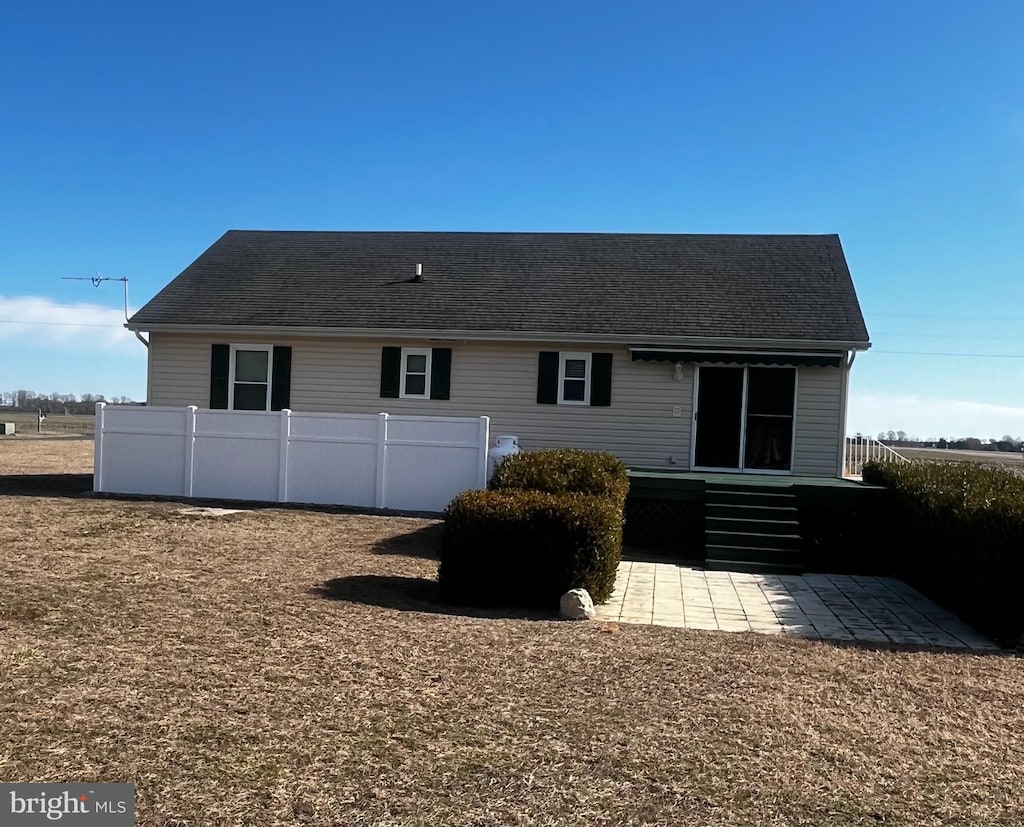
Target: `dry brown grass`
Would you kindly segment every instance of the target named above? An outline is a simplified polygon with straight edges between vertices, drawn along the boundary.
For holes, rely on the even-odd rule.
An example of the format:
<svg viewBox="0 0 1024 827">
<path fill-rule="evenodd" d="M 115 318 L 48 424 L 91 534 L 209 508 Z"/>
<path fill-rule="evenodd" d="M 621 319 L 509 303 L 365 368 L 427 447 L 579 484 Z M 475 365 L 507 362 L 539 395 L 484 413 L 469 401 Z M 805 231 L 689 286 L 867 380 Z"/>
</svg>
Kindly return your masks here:
<svg viewBox="0 0 1024 827">
<path fill-rule="evenodd" d="M 94 443 L 91 438 L 79 435 L 41 436 L 20 434 L 12 437 L 0 437 L 0 475 L 92 474 Z"/>
<path fill-rule="evenodd" d="M 437 604 L 434 591 L 436 522 L 268 508 L 220 518 L 182 516 L 176 504 L 17 495 L 0 496 L 0 778 L 15 780 L 129 780 L 137 785 L 138 823 L 146 827 L 181 825 L 482 824 L 1019 824 L 1024 822 L 1024 661 L 1006 656 L 846 647 L 773 637 L 462 614 Z"/>
</svg>

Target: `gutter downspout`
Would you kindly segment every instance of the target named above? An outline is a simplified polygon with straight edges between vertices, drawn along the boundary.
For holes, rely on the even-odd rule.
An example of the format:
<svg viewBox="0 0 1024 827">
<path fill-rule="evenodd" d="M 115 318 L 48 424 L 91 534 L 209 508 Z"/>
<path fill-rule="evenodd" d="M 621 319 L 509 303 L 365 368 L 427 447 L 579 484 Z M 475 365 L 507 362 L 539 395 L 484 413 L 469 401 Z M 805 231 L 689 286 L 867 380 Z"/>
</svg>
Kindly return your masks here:
<svg viewBox="0 0 1024 827">
<path fill-rule="evenodd" d="M 846 467 L 847 437 L 848 395 L 849 373 L 858 351 L 849 351 L 848 359 L 844 361 L 841 383 L 841 425 L 839 437 L 841 449 L 839 453 L 838 470 L 837 478 L 844 478 Z"/>
</svg>

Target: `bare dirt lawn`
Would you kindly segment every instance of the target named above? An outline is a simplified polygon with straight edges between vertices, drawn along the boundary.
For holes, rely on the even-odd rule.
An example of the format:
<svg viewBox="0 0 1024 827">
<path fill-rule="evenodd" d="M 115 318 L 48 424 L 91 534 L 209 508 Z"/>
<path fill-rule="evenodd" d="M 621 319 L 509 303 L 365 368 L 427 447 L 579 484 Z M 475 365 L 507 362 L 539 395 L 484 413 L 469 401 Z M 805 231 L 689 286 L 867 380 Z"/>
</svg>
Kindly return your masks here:
<svg viewBox="0 0 1024 827">
<path fill-rule="evenodd" d="M 438 604 L 433 583 L 438 524 L 428 520 L 267 508 L 223 517 L 183 516 L 180 504 L 29 494 L 0 480 L 0 778 L 29 781 L 134 781 L 142 826 L 314 824 L 602 825 L 607 824 L 970 825 L 1024 823 L 1024 661 L 1011 656 L 852 647 L 755 635 L 562 622 L 526 617 L 477 616 Z M 82 446 L 66 442 L 63 460 L 44 442 L 0 443 L 0 473 L 85 468 Z"/>
<path fill-rule="evenodd" d="M 94 443 L 91 437 L 77 434 L 48 435 L 20 434 L 0 437 L 0 475 L 35 475 L 92 474 L 93 460 Z"/>
</svg>

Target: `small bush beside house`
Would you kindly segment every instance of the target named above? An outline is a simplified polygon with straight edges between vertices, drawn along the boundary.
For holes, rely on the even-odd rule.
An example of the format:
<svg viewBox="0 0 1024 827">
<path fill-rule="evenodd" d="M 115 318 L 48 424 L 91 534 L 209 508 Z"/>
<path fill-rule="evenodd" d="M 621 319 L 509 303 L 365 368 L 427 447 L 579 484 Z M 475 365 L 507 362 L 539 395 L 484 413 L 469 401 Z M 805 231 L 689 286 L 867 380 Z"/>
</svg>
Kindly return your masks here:
<svg viewBox="0 0 1024 827">
<path fill-rule="evenodd" d="M 610 497 L 620 504 L 624 502 L 629 490 L 629 481 L 625 464 L 614 455 L 573 449 L 555 449 L 510 455 L 498 465 L 488 487 L 493 490 L 531 490 L 557 494 L 571 492 Z"/>
<path fill-rule="evenodd" d="M 892 517 L 887 527 L 891 530 L 897 574 L 985 633 L 1002 640 L 1018 640 L 1024 632 L 1024 602 L 1020 597 L 1024 580 L 1024 480 L 1009 472 L 968 463 L 905 464 L 871 463 L 864 468 L 864 482 L 887 487 L 891 495 Z"/>
<path fill-rule="evenodd" d="M 575 494 L 551 494 L 534 491 L 470 491 L 455 497 L 446 512 L 439 576 L 442 599 L 455 603 L 482 605 L 510 605 L 555 608 L 561 595 L 573 588 L 586 588 L 596 602 L 609 598 L 621 552 L 621 510 L 609 498 Z"/>
<path fill-rule="evenodd" d="M 446 509 L 439 578 L 442 598 L 452 603 L 555 608 L 561 595 L 573 588 L 585 588 L 597 603 L 610 597 L 622 548 L 623 507 L 629 484 L 625 467 L 615 456 L 578 451 L 554 450 L 514 455 L 501 462 L 491 482 L 491 491 L 468 491 L 455 498 Z"/>
</svg>

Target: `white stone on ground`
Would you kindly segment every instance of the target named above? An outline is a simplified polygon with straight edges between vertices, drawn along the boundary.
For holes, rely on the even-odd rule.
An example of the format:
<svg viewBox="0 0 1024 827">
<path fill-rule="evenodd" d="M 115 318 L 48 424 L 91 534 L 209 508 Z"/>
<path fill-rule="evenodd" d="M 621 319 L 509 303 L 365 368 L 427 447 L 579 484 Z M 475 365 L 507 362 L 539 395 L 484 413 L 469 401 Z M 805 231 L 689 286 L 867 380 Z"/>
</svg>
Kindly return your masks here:
<svg viewBox="0 0 1024 827">
<path fill-rule="evenodd" d="M 560 600 L 560 613 L 562 617 L 574 620 L 587 620 L 593 617 L 596 613 L 592 599 L 587 590 L 583 589 L 573 589 L 563 595 Z"/>
</svg>

